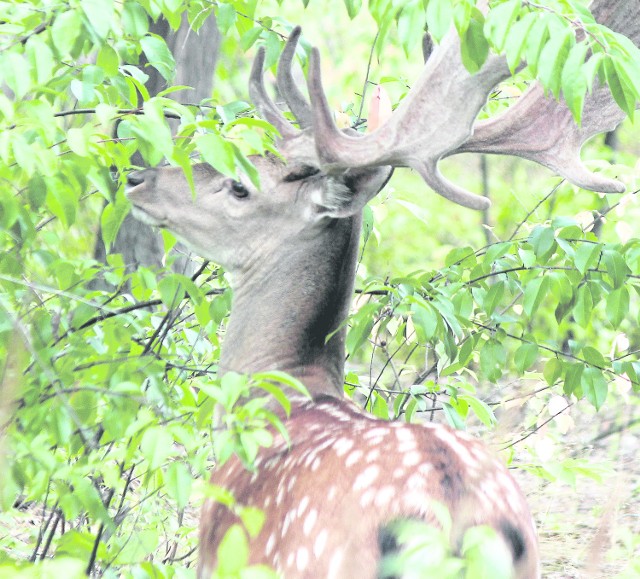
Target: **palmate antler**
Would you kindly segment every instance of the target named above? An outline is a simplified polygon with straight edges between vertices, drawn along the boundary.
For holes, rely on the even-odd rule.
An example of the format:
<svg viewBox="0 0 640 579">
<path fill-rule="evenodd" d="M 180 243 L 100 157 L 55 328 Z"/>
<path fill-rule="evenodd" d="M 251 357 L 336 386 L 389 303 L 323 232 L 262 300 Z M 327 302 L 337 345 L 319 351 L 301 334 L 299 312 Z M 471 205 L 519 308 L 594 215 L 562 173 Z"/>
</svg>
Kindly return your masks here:
<svg viewBox="0 0 640 579">
<path fill-rule="evenodd" d="M 311 52 L 307 82 L 311 105 L 307 101 L 292 79 L 291 66 L 300 31 L 297 27 L 291 33 L 278 67 L 278 87 L 299 123 L 300 129 L 293 127 L 267 95 L 263 82 L 264 51 L 260 50 L 255 60 L 250 82 L 251 96 L 260 113 L 278 129 L 282 137 L 280 146 L 293 155 L 329 174 L 338 175 L 352 169 L 388 166 L 414 168 L 437 193 L 458 204 L 475 209 L 485 209 L 489 204 L 487 199 L 468 192 L 444 178 L 437 167 L 442 158 L 463 152 L 497 153 L 521 156 L 546 166 L 580 187 L 596 191 L 621 193 L 625 187 L 619 182 L 591 172 L 580 161 L 580 150 L 585 141 L 597 133 L 612 130 L 626 116 L 613 100 L 608 87 L 598 86 L 586 97 L 581 127 L 577 127 L 565 103 L 546 97 L 538 82 L 513 106 L 497 117 L 476 123 L 476 118 L 494 87 L 511 75 L 505 57 L 490 55 L 478 73 L 470 74 L 461 61 L 459 39 L 453 31 L 434 49 L 417 81 L 388 121 L 376 130 L 365 136 L 337 129 L 322 86 L 319 51 L 315 48 Z M 596 0 L 592 9 L 601 22 L 629 35 L 637 45 L 638 25 L 619 15 L 628 13 L 628 1 L 634 5 L 636 20 L 640 15 L 640 0 Z"/>
</svg>

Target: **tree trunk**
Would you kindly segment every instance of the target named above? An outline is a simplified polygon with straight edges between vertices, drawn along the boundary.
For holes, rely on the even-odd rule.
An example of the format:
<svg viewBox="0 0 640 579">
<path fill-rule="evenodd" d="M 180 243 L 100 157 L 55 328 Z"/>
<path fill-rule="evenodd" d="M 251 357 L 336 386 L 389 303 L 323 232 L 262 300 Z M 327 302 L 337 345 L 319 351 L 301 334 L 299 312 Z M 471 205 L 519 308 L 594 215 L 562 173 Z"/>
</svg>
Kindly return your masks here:
<svg viewBox="0 0 640 579">
<path fill-rule="evenodd" d="M 172 31 L 167 21 L 162 18 L 152 24 L 150 31 L 164 38 L 176 61 L 176 73 L 173 84 L 191 86 L 192 90 L 182 90 L 169 94 L 171 98 L 183 103 L 198 103 L 212 94 L 214 72 L 219 50 L 220 36 L 213 13 L 207 19 L 197 33 L 191 29 L 185 15 L 179 30 Z M 112 253 L 121 253 L 128 272 L 134 271 L 140 266 L 161 267 L 164 255 L 164 250 L 162 238 L 158 231 L 136 220 L 129 214 L 125 219 L 114 242 Z M 180 243 L 171 251 L 179 256 L 174 263 L 174 270 L 188 275 L 196 269 L 189 257 L 189 251 Z M 146 87 L 152 97 L 167 87 L 167 82 L 152 66 L 145 70 L 150 75 Z M 106 264 L 106 250 L 99 232 L 94 251 L 94 258 Z M 132 160 L 134 164 L 143 165 L 137 153 Z M 105 288 L 107 284 L 99 286 Z"/>
</svg>

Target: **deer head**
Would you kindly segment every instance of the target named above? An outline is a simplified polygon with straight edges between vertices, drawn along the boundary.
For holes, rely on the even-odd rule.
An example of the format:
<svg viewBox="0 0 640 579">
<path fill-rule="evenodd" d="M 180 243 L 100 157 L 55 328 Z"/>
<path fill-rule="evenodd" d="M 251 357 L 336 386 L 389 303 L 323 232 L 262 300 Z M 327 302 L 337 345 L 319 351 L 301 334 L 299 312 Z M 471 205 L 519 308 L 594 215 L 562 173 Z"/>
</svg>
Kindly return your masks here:
<svg viewBox="0 0 640 579">
<path fill-rule="evenodd" d="M 337 331 L 348 312 L 362 208 L 384 185 L 394 167 L 412 167 L 437 193 L 465 207 L 485 209 L 489 202 L 444 179 L 437 167 L 440 158 L 470 151 L 520 155 L 546 165 L 582 187 L 604 192 L 621 192 L 622 184 L 586 170 L 579 158 L 580 147 L 592 134 L 613 128 L 624 116 L 605 87 L 600 87 L 587 97 L 583 126 L 577 128 L 565 104 L 546 98 L 537 85 L 503 116 L 473 125 L 492 88 L 511 74 L 503 57 L 491 55 L 477 74 L 470 74 L 461 62 L 459 40 L 451 33 L 432 53 L 415 85 L 387 122 L 366 136 L 336 128 L 323 90 L 317 48 L 311 51 L 308 79 L 309 103 L 293 81 L 291 68 L 300 31 L 297 27 L 291 34 L 280 59 L 277 78 L 279 89 L 296 119 L 297 126 L 289 122 L 267 94 L 263 80 L 264 49 L 259 50 L 252 69 L 249 86 L 251 97 L 261 115 L 275 126 L 281 135 L 277 143 L 284 160 L 269 155 L 252 157 L 262 180 L 258 191 L 245 176 L 235 182 L 202 163 L 194 167 L 195 199 L 179 168 L 151 169 L 129 175 L 129 196 L 137 216 L 149 223 L 170 229 L 198 253 L 221 264 L 232 273 L 234 292 L 231 320 L 221 359 L 221 369 L 247 372 L 280 368 L 306 381 L 312 396 L 342 394 L 344 330 Z"/>
<path fill-rule="evenodd" d="M 438 170 L 439 159 L 464 151 L 486 151 L 521 155 L 550 167 L 581 186 L 601 191 L 621 191 L 621 184 L 587 172 L 577 156 L 583 141 L 596 132 L 614 127 L 623 117 L 604 88 L 588 98 L 587 108 L 607 102 L 600 115 L 588 113 L 580 130 L 572 122 L 564 104 L 548 100 L 535 86 L 519 107 L 514 107 L 496 120 L 479 123 L 474 132 L 474 121 L 493 86 L 510 75 L 503 57 L 491 56 L 477 74 L 469 74 L 460 60 L 458 39 L 452 33 L 432 53 L 418 81 L 387 123 L 365 137 L 336 128 L 323 91 L 317 50 L 312 50 L 308 78 L 309 103 L 292 80 L 291 65 L 300 29 L 293 29 L 278 66 L 278 86 L 297 122 L 292 125 L 268 96 L 263 83 L 264 50 L 259 51 L 251 73 L 250 94 L 260 114 L 280 131 L 278 147 L 284 158 L 252 157 L 262 179 L 259 191 L 244 176 L 235 182 L 203 164 L 194 166 L 195 199 L 178 168 L 151 169 L 130 175 L 128 193 L 136 215 L 147 222 L 170 229 L 202 255 L 225 266 L 233 275 L 232 313 L 221 359 L 221 371 L 251 372 L 280 369 L 299 377 L 311 392 L 313 400 L 296 403 L 286 424 L 291 443 L 277 437 L 273 447 L 262 451 L 251 474 L 234 458 L 212 474 L 212 483 L 230 489 L 237 502 L 265 510 L 268 522 L 251 544 L 250 562 L 269 564 L 286 577 L 374 577 L 379 571 L 380 557 L 396 548 L 388 532 L 397 520 L 418 520 L 436 524 L 433 501 L 446 505 L 454 521 L 450 543 L 457 550 L 464 530 L 476 524 L 488 525 L 498 533 L 517 579 L 533 579 L 540 576 L 535 531 L 524 497 L 506 469 L 478 441 L 442 426 L 390 424 L 366 416 L 342 399 L 344 332 L 337 330 L 347 314 L 352 291 L 362 208 L 384 185 L 394 167 L 413 167 L 436 192 L 459 204 L 479 210 L 488 202 L 447 181 Z M 209 577 L 216 564 L 217 549 L 227 529 L 238 520 L 234 511 L 209 499 L 202 510 L 199 577 Z M 533 145 L 529 140 L 542 134 L 546 139 Z"/>
</svg>

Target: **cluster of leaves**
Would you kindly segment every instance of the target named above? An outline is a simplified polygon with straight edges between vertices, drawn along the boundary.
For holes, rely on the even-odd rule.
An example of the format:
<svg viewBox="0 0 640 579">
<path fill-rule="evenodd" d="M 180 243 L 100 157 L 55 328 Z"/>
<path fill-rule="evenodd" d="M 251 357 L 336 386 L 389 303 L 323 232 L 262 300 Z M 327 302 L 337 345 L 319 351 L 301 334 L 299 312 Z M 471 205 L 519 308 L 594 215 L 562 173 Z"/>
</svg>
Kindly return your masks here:
<svg viewBox="0 0 640 579">
<path fill-rule="evenodd" d="M 397 26 L 398 37 L 407 55 L 411 54 L 419 44 L 426 28 L 437 43 L 441 41 L 453 25 L 460 34 L 462 59 L 469 71 L 478 71 L 491 51 L 505 54 L 511 71 L 515 72 L 525 60 L 531 75 L 539 80 L 546 89 L 557 98 L 563 96 L 576 120 L 580 122 L 585 95 L 592 90 L 596 76 L 609 85 L 618 105 L 632 118 L 640 95 L 640 51 L 629 39 L 598 23 L 582 0 L 556 0 L 537 3 L 526 0 L 497 0 L 490 3 L 492 9 L 485 15 L 476 5 L 475 0 L 375 0 L 368 3 L 368 9 L 380 28 L 376 50 L 380 58 L 392 26 Z M 344 0 L 349 14 L 353 19 L 362 9 L 362 0 Z"/>
<path fill-rule="evenodd" d="M 571 218 L 556 218 L 549 223 L 535 226 L 527 236 L 512 235 L 510 239 L 475 250 L 469 247 L 456 248 L 447 256 L 445 266 L 434 272 L 420 272 L 384 283 L 372 278 L 361 290 L 367 301 L 352 317 L 347 343 L 350 354 L 355 354 L 367 343 L 381 357 L 382 371 L 363 388 L 372 411 L 384 418 L 421 411 L 432 411 L 435 394 L 450 423 L 460 427 L 471 410 L 488 425 L 494 420 L 490 408 L 472 395 L 478 378 L 497 384 L 506 372 L 543 377 L 551 388 L 561 383 L 564 395 L 587 399 L 597 410 L 605 401 L 610 381 L 622 375 L 638 392 L 640 365 L 635 356 L 638 341 L 637 320 L 628 315 L 637 309 L 637 295 L 640 291 L 640 246 L 636 238 L 624 244 L 603 242 Z M 402 396 L 393 396 L 389 406 L 387 389 Z M 391 365 L 396 367 L 391 374 L 383 371 Z M 351 376 L 351 385 L 357 385 L 357 377 Z"/>
<path fill-rule="evenodd" d="M 432 503 L 431 508 L 439 524 L 439 528 L 417 521 L 398 521 L 389 525 L 384 531 L 393 536 L 399 547 L 398 552 L 384 558 L 381 565 L 380 577 L 396 577 L 405 574 L 418 577 L 427 577 L 436 576 L 443 579 L 479 579 L 485 577 L 491 577 L 495 579 L 507 579 L 512 576 L 511 554 L 507 552 L 504 542 L 492 528 L 483 526 L 470 527 L 464 534 L 458 556 L 451 551 L 450 538 L 453 531 L 453 523 L 447 508 L 438 503 Z"/>
<path fill-rule="evenodd" d="M 249 389 L 260 388 L 288 404 L 274 378 L 232 380 L 216 386 L 217 330 L 228 312 L 230 297 L 223 280 L 203 266 L 192 277 L 140 268 L 135 272 L 115 253 L 102 265 L 91 257 L 97 223 L 101 224 L 102 241 L 109 248 L 129 208 L 121 186 L 136 151 L 151 165 L 165 158 L 189 171 L 194 152 L 224 173 L 235 175 L 238 166 L 258 180 L 247 153 L 270 148 L 272 140 L 252 129 L 269 127 L 260 120 L 235 116 L 250 107 L 245 103 L 183 105 L 167 97 L 176 87 L 151 97 L 145 85 L 151 68 L 170 81 L 176 65 L 164 39 L 150 32 L 150 22 L 161 17 L 177 28 L 184 17 L 195 31 L 215 8 L 210 2 L 114 2 L 110 0 L 65 3 L 45 1 L 0 3 L 0 80 L 7 89 L 0 96 L 0 275 L 0 374 L 2 378 L 2 436 L 12 451 L 3 453 L 0 499 L 3 529 L 25 528 L 25 533 L 4 532 L 0 573 L 28 573 L 27 562 L 43 560 L 55 553 L 58 561 L 52 573 L 76 575 L 93 570 L 108 574 L 124 568 L 165 576 L 186 568 L 194 560 L 196 522 L 188 507 L 193 501 L 193 480 L 205 481 L 216 452 L 222 460 L 234 452 L 251 464 L 259 447 L 270 443 L 269 427 L 282 427 L 278 418 L 266 412 L 264 396 L 244 405 Z M 227 409 L 225 435 L 214 436 L 213 408 L 216 400 Z M 26 522 L 37 504 L 42 513 L 41 525 L 33 530 Z M 166 117 L 181 119 L 173 135 Z M 167 251 L 176 241 L 164 236 Z M 145 563 L 151 553 L 163 553 Z M 246 133 L 250 138 L 228 140 Z"/>
<path fill-rule="evenodd" d="M 128 210 L 122 184 L 135 151 L 150 165 L 165 159 L 190 174 L 191 156 L 198 155 L 226 175 L 242 170 L 258 181 L 247 154 L 271 149 L 268 124 L 247 116 L 251 106 L 241 100 L 179 103 L 170 97 L 177 86 L 152 96 L 145 84 L 153 69 L 170 82 L 176 63 L 163 38 L 150 31 L 150 22 L 162 17 L 175 29 L 185 19 L 195 31 L 214 10 L 221 31 L 244 51 L 258 42 L 267 46 L 267 66 L 276 62 L 287 24 L 258 12 L 258 1 L 150 0 L 138 2 L 33 0 L 25 2 L 0 1 L 0 81 L 8 89 L 0 94 L 0 322 L 0 418 L 5 452 L 0 458 L 3 475 L 0 490 L 3 534 L 0 573 L 40 573 L 27 564 L 56 555 L 47 569 L 51 574 L 76 576 L 87 570 L 112 575 L 184 576 L 194 557 L 196 522 L 189 508 L 216 455 L 222 461 L 234 453 L 249 465 L 281 424 L 265 407 L 265 394 L 275 397 L 287 412 L 288 402 L 277 383 L 299 390 L 301 386 L 279 375 L 216 378 L 220 330 L 229 311 L 230 295 L 223 275 L 203 264 L 191 277 L 171 271 L 171 257 L 162 272 L 142 267 L 133 272 L 118 253 L 109 255 L 104 265 L 91 257 L 98 222 L 104 245 L 110 247 Z M 489 407 L 475 396 L 472 384 L 474 368 L 494 382 L 510 368 L 530 373 L 542 358 L 549 383 L 602 405 L 611 372 L 625 373 L 636 385 L 638 368 L 624 351 L 607 358 L 604 335 L 594 348 L 588 320 L 599 319 L 637 339 L 624 311 L 633 304 L 638 263 L 635 242 L 621 246 L 603 243 L 571 224 L 555 222 L 521 238 L 475 252 L 468 248 L 455 251 L 440 272 L 420 273 L 362 289 L 372 299 L 350 320 L 349 353 L 360 357 L 372 330 L 403 354 L 435 353 L 433 373 L 422 371 L 409 390 L 392 381 L 403 392 L 392 400 L 393 415 L 409 419 L 437 394 L 451 422 L 462 425 L 470 409 L 489 423 L 494 418 Z M 380 29 L 379 51 L 394 22 L 405 50 L 415 48 L 425 23 L 438 39 L 453 21 L 464 38 L 469 67 L 473 65 L 480 33 L 512 59 L 509 37 L 529 13 L 566 24 L 562 30 L 547 22 L 539 46 L 547 46 L 574 26 L 556 10 L 539 12 L 530 2 L 501 8 L 502 16 L 486 18 L 469 2 L 396 2 L 369 2 Z M 234 573 L 246 563 L 246 531 L 238 526 L 221 547 L 225 572 Z M 355 373 L 349 380 L 369 396 L 371 410 L 389 418 L 388 390 L 369 389 Z M 248 534 L 256 533 L 262 520 L 220 491 L 217 498 L 236 508 Z M 601 62 L 623 58 L 609 39 Z M 224 430 L 212 418 L 215 402 L 225 407 Z M 40 525 L 34 530 L 26 524 L 37 507 Z M 361 4 L 347 1 L 348 14 L 355 16 Z M 557 82 L 560 67 L 549 72 L 551 82 Z M 176 241 L 164 234 L 166 252 Z M 558 336 L 570 336 L 566 352 Z M 261 393 L 245 404 L 250 389 Z M 587 38 L 602 38 L 594 27 Z M 178 120 L 173 131 L 166 118 Z"/>
</svg>

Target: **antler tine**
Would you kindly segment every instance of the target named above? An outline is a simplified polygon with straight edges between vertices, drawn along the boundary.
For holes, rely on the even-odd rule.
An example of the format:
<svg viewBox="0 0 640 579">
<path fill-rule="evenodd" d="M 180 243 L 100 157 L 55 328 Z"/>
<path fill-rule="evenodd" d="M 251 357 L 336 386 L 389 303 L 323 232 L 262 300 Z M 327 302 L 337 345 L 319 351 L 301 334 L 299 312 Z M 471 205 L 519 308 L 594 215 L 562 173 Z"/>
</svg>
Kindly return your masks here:
<svg viewBox="0 0 640 579">
<path fill-rule="evenodd" d="M 617 105 L 606 87 L 597 87 L 585 100 L 581 128 L 576 125 L 568 108 L 564 102 L 545 97 L 542 87 L 536 84 L 514 105 L 501 115 L 478 123 L 472 137 L 452 154 L 463 152 L 505 154 L 519 156 L 547 167 L 581 188 L 606 193 L 622 193 L 626 187 L 620 182 L 589 171 L 580 158 L 581 148 L 588 139 L 599 133 L 613 130 L 626 116 Z"/>
<path fill-rule="evenodd" d="M 433 52 L 417 82 L 387 123 L 372 133 L 360 138 L 347 135 L 336 128 L 322 86 L 319 56 L 317 49 L 312 50 L 308 78 L 308 86 L 311 99 L 317 152 L 325 171 L 340 172 L 352 167 L 401 166 L 414 168 L 436 192 L 456 203 L 473 209 L 484 209 L 489 205 L 487 200 L 464 190 L 444 179 L 437 168 L 438 161 L 466 141 L 471 134 L 474 120 L 484 104 L 489 93 L 496 84 L 511 75 L 503 57 L 490 56 L 480 71 L 472 76 L 461 62 L 458 37 L 452 32 Z"/>
<path fill-rule="evenodd" d="M 258 110 L 261 116 L 273 125 L 280 133 L 283 138 L 291 138 L 296 136 L 298 132 L 288 121 L 268 95 L 264 85 L 263 74 L 265 55 L 265 51 L 264 47 L 260 47 L 254 60 L 250 76 L 249 85 L 249 92 L 251 100 Z"/>
<path fill-rule="evenodd" d="M 277 79 L 278 87 L 287 104 L 299 123 L 300 128 L 304 129 L 312 126 L 313 120 L 310 107 L 301 91 L 299 89 L 293 78 L 292 71 L 292 66 L 296 49 L 301 32 L 301 28 L 297 25 L 291 32 L 282 53 L 278 64 Z"/>
</svg>

